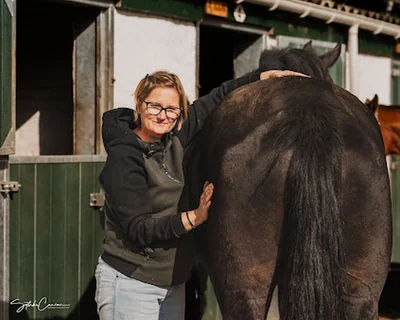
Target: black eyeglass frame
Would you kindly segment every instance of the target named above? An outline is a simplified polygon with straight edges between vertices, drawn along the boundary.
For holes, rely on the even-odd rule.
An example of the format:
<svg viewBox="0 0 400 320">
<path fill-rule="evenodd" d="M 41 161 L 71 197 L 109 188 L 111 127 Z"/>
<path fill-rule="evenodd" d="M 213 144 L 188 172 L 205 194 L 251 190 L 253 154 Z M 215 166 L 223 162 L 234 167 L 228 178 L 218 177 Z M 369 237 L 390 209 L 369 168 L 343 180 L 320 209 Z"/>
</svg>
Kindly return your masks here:
<svg viewBox="0 0 400 320">
<path fill-rule="evenodd" d="M 170 107 L 166 107 L 166 108 L 162 106 L 158 103 L 150 101 L 147 101 L 143 100 L 143 104 L 144 102 L 146 106 L 146 110 L 148 111 L 148 105 L 151 104 L 155 104 L 161 108 L 159 112 L 156 114 L 151 114 L 157 116 L 158 115 L 163 111 L 165 111 L 166 117 L 172 120 L 176 120 L 177 119 L 182 115 L 183 110 L 180 106 L 180 108 Z M 179 114 L 176 118 L 172 118 L 169 116 L 168 115 L 167 111 L 174 109 L 179 110 L 180 113 Z"/>
</svg>

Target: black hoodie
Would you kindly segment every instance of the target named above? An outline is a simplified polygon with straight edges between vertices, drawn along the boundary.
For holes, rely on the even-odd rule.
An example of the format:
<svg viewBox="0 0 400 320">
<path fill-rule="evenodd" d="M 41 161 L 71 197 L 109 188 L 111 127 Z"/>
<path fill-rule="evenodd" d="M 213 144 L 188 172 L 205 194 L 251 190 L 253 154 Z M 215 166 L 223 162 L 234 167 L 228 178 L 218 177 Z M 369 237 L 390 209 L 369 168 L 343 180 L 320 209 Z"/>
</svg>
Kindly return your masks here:
<svg viewBox="0 0 400 320">
<path fill-rule="evenodd" d="M 190 272 L 194 250 L 193 232 L 186 232 L 181 220 L 181 212 L 177 211 L 184 184 L 184 178 L 182 165 L 184 149 L 196 133 L 201 129 L 208 114 L 223 100 L 226 95 L 242 85 L 258 80 L 260 73 L 253 73 L 235 80 L 227 81 L 207 95 L 195 101 L 189 108 L 189 114 L 180 131 L 173 130 L 157 142 L 144 142 L 134 132 L 134 111 L 127 108 L 118 108 L 104 113 L 102 130 L 103 140 L 108 155 L 106 163 L 100 175 L 100 182 L 105 192 L 105 234 L 103 260 L 121 273 L 141 281 L 161 286 L 177 285 L 187 281 Z"/>
</svg>

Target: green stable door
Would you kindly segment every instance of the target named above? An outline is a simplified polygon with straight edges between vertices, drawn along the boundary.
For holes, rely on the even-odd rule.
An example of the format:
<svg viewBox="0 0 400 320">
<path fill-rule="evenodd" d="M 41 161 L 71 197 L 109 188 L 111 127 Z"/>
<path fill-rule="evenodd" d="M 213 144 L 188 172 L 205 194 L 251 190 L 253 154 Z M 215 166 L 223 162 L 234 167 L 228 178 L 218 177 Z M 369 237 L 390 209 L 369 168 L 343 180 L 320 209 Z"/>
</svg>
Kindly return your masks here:
<svg viewBox="0 0 400 320">
<path fill-rule="evenodd" d="M 44 156 L 40 157 L 10 157 L 10 174 L 12 179 L 18 181 L 22 186 L 18 192 L 13 194 L 10 206 L 11 215 L 10 228 L 10 319 L 98 319 L 94 297 L 95 287 L 94 273 L 98 258 L 102 251 L 103 234 L 101 200 L 102 196 L 98 180 L 98 176 L 104 164 L 105 156 Z M 36 301 L 39 306 L 19 309 L 21 306 L 20 302 Z M 58 303 L 58 307 L 51 306 Z"/>
</svg>

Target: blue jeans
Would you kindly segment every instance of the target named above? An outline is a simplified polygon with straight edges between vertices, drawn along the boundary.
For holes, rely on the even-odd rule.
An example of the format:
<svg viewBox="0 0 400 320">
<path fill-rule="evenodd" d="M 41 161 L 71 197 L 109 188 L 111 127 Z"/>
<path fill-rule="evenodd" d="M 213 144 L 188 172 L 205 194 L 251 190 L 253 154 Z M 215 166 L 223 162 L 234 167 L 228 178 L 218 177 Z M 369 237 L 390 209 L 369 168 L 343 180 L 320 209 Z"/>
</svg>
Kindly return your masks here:
<svg viewBox="0 0 400 320">
<path fill-rule="evenodd" d="M 97 311 L 101 320 L 183 320 L 185 309 L 185 284 L 169 287 L 161 287 L 145 283 L 126 276 L 104 262 L 100 257 L 95 271 L 96 283 L 97 284 L 95 298 L 97 305 Z"/>
</svg>

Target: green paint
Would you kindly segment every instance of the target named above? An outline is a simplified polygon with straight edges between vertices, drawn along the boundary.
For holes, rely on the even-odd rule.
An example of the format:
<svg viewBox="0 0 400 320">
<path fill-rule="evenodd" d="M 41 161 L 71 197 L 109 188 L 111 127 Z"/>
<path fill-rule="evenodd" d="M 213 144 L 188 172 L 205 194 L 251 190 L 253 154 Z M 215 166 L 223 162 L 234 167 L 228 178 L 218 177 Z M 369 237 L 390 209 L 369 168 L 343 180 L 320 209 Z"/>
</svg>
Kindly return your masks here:
<svg viewBox="0 0 400 320">
<path fill-rule="evenodd" d="M 395 74 L 392 74 L 392 104 L 395 105 L 400 105 L 400 63 L 393 63 L 392 66 L 392 73 L 394 70 Z"/>
<path fill-rule="evenodd" d="M 92 308 L 94 291 L 94 271 L 102 249 L 103 231 L 100 225 L 98 210 L 89 206 L 89 193 L 99 192 L 98 175 L 104 163 L 47 163 L 43 164 L 10 164 L 10 179 L 21 182 L 22 186 L 19 192 L 13 194 L 10 206 L 10 297 L 27 301 L 46 297 L 50 303 L 71 304 L 70 309 L 48 309 L 39 313 L 36 308 L 28 308 L 28 317 L 34 319 L 55 318 L 92 319 L 96 318 L 96 310 Z M 14 310 L 9 319 L 21 318 L 22 314 L 16 314 Z M 36 279 L 36 293 L 33 287 Z"/>
<path fill-rule="evenodd" d="M 36 164 L 36 187 L 37 191 L 36 204 L 36 210 L 37 232 L 35 250 L 36 248 L 36 295 L 37 299 L 41 299 L 43 297 L 50 299 L 51 285 L 51 264 L 48 262 L 51 261 L 51 247 L 53 232 L 51 227 L 52 215 L 52 200 L 51 195 L 52 191 L 52 178 L 51 165 L 45 164 Z M 44 315 L 44 314 L 49 315 L 49 311 L 40 312 L 40 316 Z M 39 316 L 38 311 L 36 316 Z"/>
<path fill-rule="evenodd" d="M 81 275 L 81 284 L 80 295 L 81 297 L 85 295 L 91 284 L 93 285 L 94 278 L 93 278 L 98 259 L 102 252 L 103 232 L 100 222 L 100 217 L 99 210 L 89 206 L 89 197 L 81 197 L 81 240 L 80 244 L 81 252 L 81 263 L 80 267 Z M 98 180 L 98 175 L 104 164 L 102 163 L 82 163 L 81 166 L 82 174 L 81 181 L 82 195 L 88 195 L 91 193 L 96 193 L 100 191 Z M 95 317 L 95 310 L 91 310 L 85 309 L 83 305 L 79 312 L 81 319 L 91 319 Z"/>
<path fill-rule="evenodd" d="M 0 0 L 0 15 L 1 19 L 0 28 L 1 39 L 0 48 L 0 61 L 1 59 L 0 68 L 0 116 L 0 148 L 2 147 L 5 140 L 11 129 L 11 116 L 12 94 L 11 90 L 12 86 L 12 17 L 5 0 Z"/>
<path fill-rule="evenodd" d="M 21 301 L 33 301 L 35 298 L 33 286 L 34 280 L 34 249 L 35 232 L 34 225 L 34 206 L 31 204 L 34 203 L 34 165 L 27 164 L 25 165 L 19 165 L 16 172 L 11 174 L 12 177 L 16 175 L 19 181 L 24 187 L 18 193 L 13 195 L 11 210 L 15 210 L 10 215 L 10 242 L 12 245 L 10 252 L 10 280 L 15 282 L 15 288 L 11 282 L 10 296 L 10 300 L 17 299 Z M 22 313 L 27 315 L 31 318 L 34 318 L 34 311 L 32 307 Z M 17 316 L 15 309 L 11 308 L 10 318 L 14 318 Z M 12 247 L 17 248 L 16 252 L 12 251 Z"/>
<path fill-rule="evenodd" d="M 64 238 L 65 252 L 65 258 L 64 265 L 68 266 L 65 270 L 65 277 L 64 281 L 65 285 L 65 296 L 63 303 L 74 305 L 78 301 L 80 297 L 78 289 L 79 277 L 79 262 L 78 258 L 79 254 L 79 244 L 80 232 L 79 234 L 80 225 L 79 221 L 80 215 L 80 187 L 80 180 L 79 163 L 73 163 L 69 164 L 63 164 L 65 172 L 65 187 L 67 191 L 63 200 L 63 203 L 65 207 L 64 226 L 65 234 Z M 66 316 L 71 312 L 73 308 L 69 310 L 64 310 L 64 315 Z"/>
<path fill-rule="evenodd" d="M 393 236 L 392 257 L 392 263 L 400 263 L 400 170 L 395 170 L 391 172 L 391 184 L 392 206 L 393 228 Z M 396 163 L 400 162 L 400 156 L 392 156 L 392 161 L 396 162 Z"/>
<path fill-rule="evenodd" d="M 21 219 L 20 215 L 21 209 L 21 193 L 20 192 L 16 193 L 13 193 L 10 203 L 10 210 L 12 214 L 10 217 L 10 301 L 11 301 L 19 297 L 20 293 L 21 284 L 20 277 L 20 270 L 21 262 L 20 260 L 21 252 L 20 248 L 21 244 L 21 236 L 20 231 Z M 21 181 L 21 165 L 14 165 L 10 173 L 10 181 Z M 15 311 L 18 307 L 10 306 L 9 314 L 11 319 L 15 319 L 17 315 Z"/>
<path fill-rule="evenodd" d="M 134 0 L 122 0 L 122 8 L 129 9 L 134 9 L 140 11 L 148 12 L 174 17 L 190 20 L 199 20 L 202 18 L 204 9 L 204 4 L 198 3 L 201 1 L 191 1 L 169 0 L 140 0 L 142 1 Z"/>
</svg>

